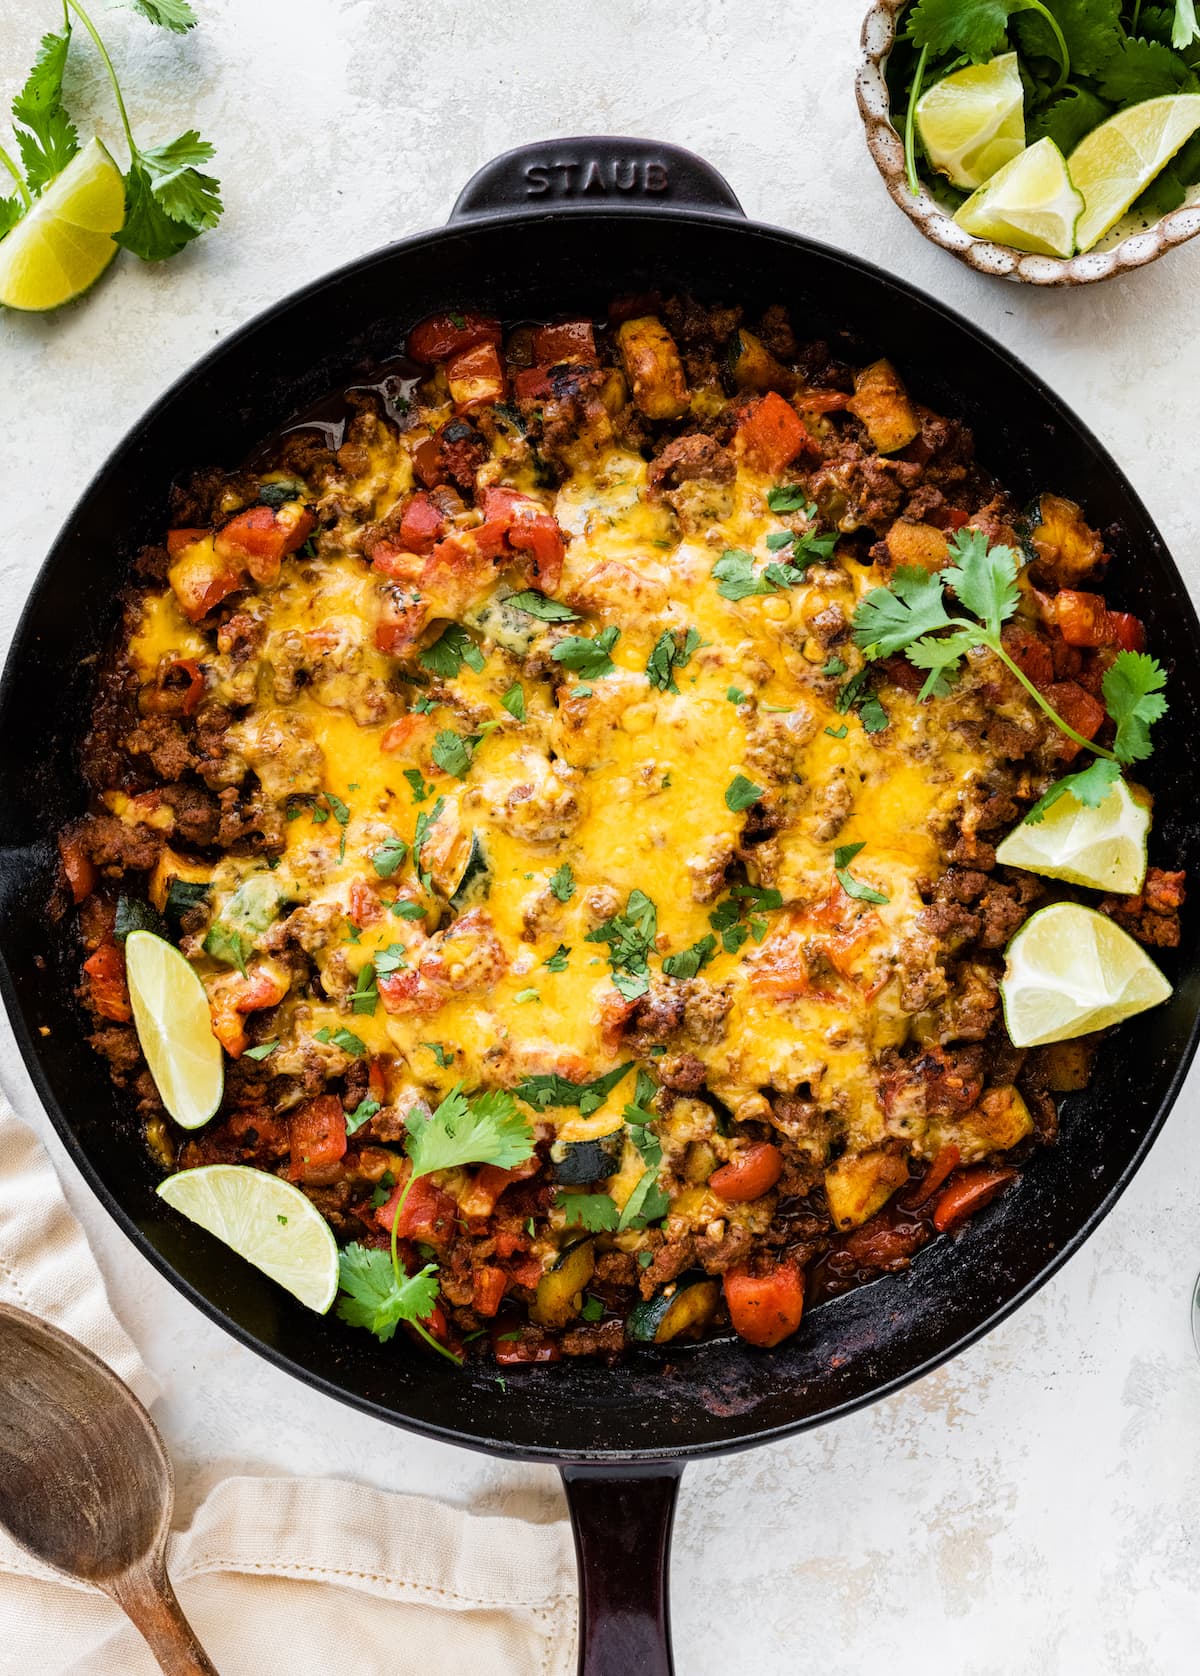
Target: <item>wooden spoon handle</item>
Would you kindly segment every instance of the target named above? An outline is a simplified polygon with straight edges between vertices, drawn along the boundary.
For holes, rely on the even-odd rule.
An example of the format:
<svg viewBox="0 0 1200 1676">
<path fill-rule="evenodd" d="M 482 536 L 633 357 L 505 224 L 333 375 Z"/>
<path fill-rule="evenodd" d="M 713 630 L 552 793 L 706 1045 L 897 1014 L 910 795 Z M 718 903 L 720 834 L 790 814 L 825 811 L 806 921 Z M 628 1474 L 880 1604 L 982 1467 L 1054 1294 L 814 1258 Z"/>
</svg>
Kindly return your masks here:
<svg viewBox="0 0 1200 1676">
<path fill-rule="evenodd" d="M 197 1639 L 178 1602 L 161 1559 L 130 1569 L 108 1586 L 107 1592 L 122 1608 L 145 1640 L 166 1676 L 220 1676 Z"/>
</svg>

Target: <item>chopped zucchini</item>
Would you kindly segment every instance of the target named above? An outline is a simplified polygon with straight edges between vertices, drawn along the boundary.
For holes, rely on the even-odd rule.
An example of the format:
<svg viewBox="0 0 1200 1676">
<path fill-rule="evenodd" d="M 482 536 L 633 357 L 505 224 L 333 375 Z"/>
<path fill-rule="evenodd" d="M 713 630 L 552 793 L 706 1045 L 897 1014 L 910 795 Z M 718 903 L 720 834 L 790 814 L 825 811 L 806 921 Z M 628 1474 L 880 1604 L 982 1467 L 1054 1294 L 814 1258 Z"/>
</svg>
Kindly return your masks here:
<svg viewBox="0 0 1200 1676">
<path fill-rule="evenodd" d="M 934 572 L 944 568 L 949 562 L 949 548 L 946 536 L 940 529 L 928 524 L 897 521 L 890 528 L 885 539 L 889 561 L 897 569 L 908 567 Z"/>
<path fill-rule="evenodd" d="M 167 932 L 162 917 L 150 903 L 121 894 L 117 902 L 114 925 L 114 939 L 122 943 L 130 932 L 144 929 L 162 937 Z"/>
<path fill-rule="evenodd" d="M 582 1294 L 592 1279 L 595 1263 L 592 1238 L 585 1238 L 568 1247 L 560 1256 L 554 1266 L 539 1282 L 535 1300 L 530 1311 L 532 1319 L 545 1328 L 562 1328 L 578 1315 L 582 1306 Z"/>
<path fill-rule="evenodd" d="M 619 1172 L 624 1146 L 624 1124 L 616 1129 L 597 1137 L 574 1141 L 559 1139 L 552 1145 L 550 1153 L 552 1179 L 561 1185 L 581 1185 L 608 1179 Z"/>
<path fill-rule="evenodd" d="M 214 958 L 237 967 L 244 972 L 247 956 L 260 936 L 275 920 L 287 896 L 282 884 L 275 874 L 263 872 L 247 875 L 212 922 L 203 944 L 204 951 Z"/>
<path fill-rule="evenodd" d="M 501 648 L 521 658 L 529 653 L 536 639 L 546 632 L 546 624 L 534 616 L 508 603 L 508 596 L 492 598 L 463 612 L 463 621 Z"/>
<path fill-rule="evenodd" d="M 1044 493 L 1027 512 L 1028 533 L 1025 544 L 1029 558 L 1050 576 L 1059 587 L 1073 588 L 1094 574 L 1105 558 L 1103 542 L 1097 532 L 1087 524 L 1078 505 L 1066 498 Z"/>
<path fill-rule="evenodd" d="M 183 916 L 193 908 L 206 902 L 211 888 L 207 883 L 173 878 L 168 886 L 164 912 L 168 921 L 177 924 L 181 921 Z"/>
<path fill-rule="evenodd" d="M 294 478 L 283 478 L 273 481 L 261 482 L 258 496 L 259 502 L 273 508 L 278 508 L 290 501 L 302 501 L 308 497 L 308 490 L 304 483 Z"/>
<path fill-rule="evenodd" d="M 898 373 L 889 361 L 881 359 L 855 373 L 855 395 L 846 406 L 866 428 L 873 447 L 881 454 L 890 454 L 902 449 L 920 433 L 920 422 Z"/>
<path fill-rule="evenodd" d="M 893 1151 L 878 1149 L 862 1154 L 848 1154 L 835 1161 L 825 1172 L 824 1185 L 831 1218 L 838 1229 L 844 1231 L 860 1225 L 877 1212 L 908 1178 L 908 1166 L 904 1157 Z"/>
<path fill-rule="evenodd" d="M 1010 1084 L 986 1090 L 975 1107 L 953 1120 L 944 1120 L 929 1128 L 927 1139 L 934 1146 L 953 1144 L 959 1147 L 964 1163 L 975 1162 L 994 1153 L 1008 1151 L 1029 1135 L 1034 1128 L 1032 1116 L 1020 1092 Z"/>
<path fill-rule="evenodd" d="M 770 389 L 789 395 L 796 387 L 797 377 L 773 355 L 756 335 L 741 328 L 733 334 L 729 341 L 726 356 L 729 374 L 735 389 L 764 393 Z"/>
<path fill-rule="evenodd" d="M 160 913 L 177 916 L 207 897 L 212 869 L 210 864 L 192 862 L 180 856 L 168 847 L 164 847 L 150 876 L 148 891 L 150 901 Z M 186 888 L 177 893 L 174 888 L 178 885 Z"/>
<path fill-rule="evenodd" d="M 445 800 L 437 819 L 428 827 L 416 859 L 421 871 L 428 873 L 437 892 L 454 907 L 460 909 L 487 896 L 490 883 L 490 868 L 482 840 L 477 833 L 465 830 L 460 823 L 460 810 L 452 800 Z"/>
<path fill-rule="evenodd" d="M 720 1283 L 701 1273 L 694 1273 L 663 1286 L 653 1297 L 636 1305 L 628 1317 L 626 1325 L 629 1337 L 638 1342 L 666 1343 L 686 1333 L 697 1334 L 710 1324 L 715 1314 L 720 1296 Z"/>
</svg>

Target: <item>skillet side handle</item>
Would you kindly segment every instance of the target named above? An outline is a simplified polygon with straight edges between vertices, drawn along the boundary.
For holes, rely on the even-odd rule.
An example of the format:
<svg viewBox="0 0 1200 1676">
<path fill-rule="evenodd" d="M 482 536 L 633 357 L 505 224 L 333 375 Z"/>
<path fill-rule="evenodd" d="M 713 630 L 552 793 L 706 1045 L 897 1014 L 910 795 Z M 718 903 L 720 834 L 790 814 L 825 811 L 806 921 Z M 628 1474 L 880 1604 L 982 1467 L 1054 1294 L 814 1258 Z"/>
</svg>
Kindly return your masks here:
<svg viewBox="0 0 1200 1676">
<path fill-rule="evenodd" d="M 579 1676 L 673 1676 L 668 1601 L 670 1547 L 675 1505 L 683 1464 L 666 1461 L 643 1467 L 596 1467 L 566 1464 L 561 1468 L 573 1528 L 579 1575 Z"/>
<path fill-rule="evenodd" d="M 531 143 L 511 150 L 485 164 L 466 184 L 450 213 L 450 223 L 523 212 L 532 214 L 617 207 L 712 211 L 741 216 L 744 212 L 733 190 L 719 172 L 696 154 L 671 144 L 614 136 L 586 136 Z"/>
</svg>

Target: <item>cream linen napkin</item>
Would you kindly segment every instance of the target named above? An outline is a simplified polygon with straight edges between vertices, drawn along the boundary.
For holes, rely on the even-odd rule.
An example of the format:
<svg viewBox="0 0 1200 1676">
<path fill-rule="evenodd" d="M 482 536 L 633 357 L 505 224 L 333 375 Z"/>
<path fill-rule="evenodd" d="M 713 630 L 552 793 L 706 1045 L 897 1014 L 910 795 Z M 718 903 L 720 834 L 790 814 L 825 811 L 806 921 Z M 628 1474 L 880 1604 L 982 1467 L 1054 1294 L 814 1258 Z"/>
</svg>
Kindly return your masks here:
<svg viewBox="0 0 1200 1676">
<path fill-rule="evenodd" d="M 172 1534 L 168 1566 L 181 1603 L 222 1676 L 555 1676 L 568 1676 L 575 1666 L 575 1571 L 567 1526 L 468 1514 L 423 1498 L 394 1495 L 332 1480 L 234 1477 L 219 1483 L 198 1509 L 189 1528 Z M 42 1316 L 94 1350 L 149 1403 L 160 1388 L 110 1310 L 103 1280 L 41 1144 L 0 1098 L 0 1298 Z M 108 1599 L 64 1580 L 34 1563 L 0 1533 L 0 1674 L 13 1676 L 153 1676 L 159 1667 Z"/>
</svg>

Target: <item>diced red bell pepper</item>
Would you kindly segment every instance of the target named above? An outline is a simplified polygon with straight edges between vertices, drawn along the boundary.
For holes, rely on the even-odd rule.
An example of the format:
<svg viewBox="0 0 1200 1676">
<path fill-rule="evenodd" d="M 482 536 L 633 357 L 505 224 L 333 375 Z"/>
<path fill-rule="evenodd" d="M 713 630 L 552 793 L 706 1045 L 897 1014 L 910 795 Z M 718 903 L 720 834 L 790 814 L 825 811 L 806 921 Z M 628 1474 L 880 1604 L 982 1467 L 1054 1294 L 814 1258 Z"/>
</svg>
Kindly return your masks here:
<svg viewBox="0 0 1200 1676">
<path fill-rule="evenodd" d="M 927 522 L 945 531 L 955 532 L 968 524 L 970 520 L 970 514 L 960 508 L 949 506 L 931 510 L 926 516 Z"/>
<path fill-rule="evenodd" d="M 351 883 L 349 898 L 349 911 L 348 916 L 352 923 L 360 929 L 379 922 L 384 914 L 378 897 L 365 880 L 357 879 Z"/>
<path fill-rule="evenodd" d="M 277 508 L 257 506 L 236 515 L 214 537 L 214 550 L 218 557 L 245 568 L 256 583 L 269 586 L 278 579 L 282 559 L 300 547 L 315 528 L 315 517 L 305 509 L 290 504 Z"/>
<path fill-rule="evenodd" d="M 126 979 L 123 953 L 115 943 L 109 942 L 101 945 L 84 963 L 83 969 L 89 980 L 88 997 L 93 1008 L 99 1015 L 113 1022 L 128 1023 L 132 1016 Z"/>
<path fill-rule="evenodd" d="M 141 708 L 152 713 L 167 715 L 192 715 L 199 706 L 205 692 L 205 679 L 199 663 L 192 659 L 174 659 L 160 664 L 154 686 L 143 689 L 140 699 Z"/>
<path fill-rule="evenodd" d="M 903 1202 L 909 1209 L 915 1209 L 927 1203 L 941 1187 L 961 1162 L 961 1152 L 959 1147 L 951 1142 L 940 1147 L 924 1177 L 903 1196 Z"/>
<path fill-rule="evenodd" d="M 503 401 L 506 394 L 506 380 L 496 346 L 491 343 L 481 343 L 459 353 L 446 363 L 446 376 L 456 414 L 462 415 L 480 406 Z"/>
<path fill-rule="evenodd" d="M 493 1326 L 491 1340 L 496 1362 L 502 1366 L 558 1362 L 561 1357 L 561 1349 L 557 1341 L 544 1334 L 536 1334 L 529 1328 L 518 1328 L 511 1320 Z"/>
<path fill-rule="evenodd" d="M 377 990 L 386 1011 L 392 1013 L 429 1013 L 437 1011 L 445 997 L 426 982 L 417 968 L 408 969 L 376 977 Z"/>
<path fill-rule="evenodd" d="M 736 445 L 751 464 L 761 471 L 777 475 L 803 452 L 818 458 L 819 449 L 796 412 L 786 400 L 772 390 L 754 402 L 746 411 L 737 428 Z"/>
<path fill-rule="evenodd" d="M 397 1237 L 439 1245 L 448 1243 L 453 1236 L 457 1207 L 454 1199 L 439 1188 L 426 1176 L 417 1179 L 404 1202 L 397 1227 Z M 404 1184 L 399 1184 L 376 1214 L 378 1224 L 390 1237 L 397 1209 L 404 1192 Z"/>
<path fill-rule="evenodd" d="M 473 1275 L 472 1307 L 480 1316 L 491 1317 L 496 1315 L 507 1289 L 509 1277 L 502 1268 L 486 1265 L 475 1269 Z"/>
<path fill-rule="evenodd" d="M 176 528 L 167 531 L 166 542 L 168 554 L 174 559 L 187 547 L 207 537 L 210 532 L 205 528 Z"/>
<path fill-rule="evenodd" d="M 445 531 L 446 520 L 442 512 L 431 500 L 427 492 L 419 491 L 411 497 L 404 508 L 399 527 L 399 544 L 409 552 L 425 555 L 431 553 L 435 544 Z"/>
<path fill-rule="evenodd" d="M 775 1145 L 765 1142 L 753 1142 L 740 1148 L 731 1160 L 715 1171 L 709 1179 L 709 1187 L 723 1198 L 731 1202 L 748 1202 L 759 1198 L 774 1186 L 782 1174 L 783 1164 L 782 1154 Z"/>
<path fill-rule="evenodd" d="M 385 593 L 375 631 L 375 643 L 378 650 L 391 655 L 404 655 L 419 637 L 428 620 L 429 610 L 425 601 L 415 596 L 411 590 L 395 587 Z"/>
<path fill-rule="evenodd" d="M 1110 611 L 1108 615 L 1109 635 L 1110 642 L 1123 650 L 1135 651 L 1144 651 L 1146 646 L 1146 638 L 1144 626 L 1140 619 L 1132 613 Z"/>
<path fill-rule="evenodd" d="M 1055 682 L 1044 690 L 1044 696 L 1061 717 L 1077 732 L 1090 741 L 1098 732 L 1106 717 L 1104 706 L 1075 681 Z M 1082 747 L 1062 734 L 1058 742 L 1059 760 L 1071 761 Z"/>
<path fill-rule="evenodd" d="M 519 370 L 514 376 L 514 391 L 518 404 L 522 407 L 550 400 L 554 397 L 554 388 L 550 376 L 550 367 L 541 365 Z"/>
<path fill-rule="evenodd" d="M 794 1263 L 783 1261 L 764 1274 L 757 1275 L 744 1265 L 729 1270 L 724 1277 L 724 1292 L 734 1329 L 748 1342 L 763 1348 L 773 1347 L 796 1332 L 800 1324 L 804 1301 L 804 1272 Z"/>
<path fill-rule="evenodd" d="M 288 1123 L 291 1163 L 290 1173 L 293 1179 L 303 1180 L 307 1172 L 319 1170 L 340 1161 L 345 1155 L 347 1144 L 345 1113 L 340 1100 L 334 1095 L 324 1095 L 311 1100 L 289 1115 Z"/>
<path fill-rule="evenodd" d="M 494 1233 L 495 1255 L 501 1259 L 508 1259 L 518 1254 L 528 1252 L 528 1238 L 522 1231 L 511 1228 L 500 1228 Z"/>
<path fill-rule="evenodd" d="M 509 1170 L 490 1165 L 481 1166 L 475 1173 L 473 1180 L 459 1201 L 461 1214 L 470 1221 L 484 1220 L 493 1213 L 502 1194 L 513 1183 L 528 1179 L 537 1174 L 541 1167 L 540 1160 L 535 1157 Z"/>
<path fill-rule="evenodd" d="M 1055 675 L 1053 656 L 1049 643 L 1032 628 L 1016 623 L 1005 624 L 1002 634 L 1002 646 L 1022 672 L 1040 691 L 1054 683 Z"/>
<path fill-rule="evenodd" d="M 414 550 L 399 547 L 385 539 L 376 542 L 371 550 L 371 564 L 374 571 L 390 580 L 406 585 L 413 589 L 417 588 L 423 568 L 423 556 Z"/>
<path fill-rule="evenodd" d="M 519 1257 L 515 1256 L 508 1261 L 508 1270 L 517 1284 L 531 1290 L 536 1288 L 542 1277 L 542 1262 L 536 1255 L 530 1254 Z"/>
<path fill-rule="evenodd" d="M 415 360 L 424 364 L 439 362 L 479 344 L 488 343 L 500 345 L 503 334 L 499 320 L 471 311 L 460 311 L 429 316 L 413 327 L 408 336 L 407 353 Z"/>
<path fill-rule="evenodd" d="M 593 362 L 597 359 L 593 327 L 589 320 L 574 320 L 535 328 L 532 340 L 533 360 L 540 365 L 553 365 L 576 361 Z"/>
<path fill-rule="evenodd" d="M 529 554 L 528 579 L 540 588 L 552 589 L 560 582 L 565 548 L 561 531 L 555 519 L 536 502 L 511 490 L 491 488 L 485 491 L 483 506 L 484 522 L 475 532 L 477 552 L 497 563 L 512 554 Z"/>
<path fill-rule="evenodd" d="M 1109 642 L 1109 614 L 1103 596 L 1077 590 L 1063 589 L 1054 598 L 1054 620 L 1063 639 L 1070 645 L 1081 647 L 1099 647 Z"/>
<path fill-rule="evenodd" d="M 69 838 L 60 836 L 58 842 L 61 861 L 74 902 L 78 904 L 85 900 L 95 887 L 97 880 L 96 868 L 84 851 L 80 839 L 76 837 Z"/>
<path fill-rule="evenodd" d="M 933 1218 L 935 1227 L 941 1232 L 948 1231 L 986 1205 L 1010 1182 L 1016 1178 L 1017 1171 L 1009 1168 L 981 1167 L 966 1172 L 944 1189 L 937 1201 Z"/>
</svg>

